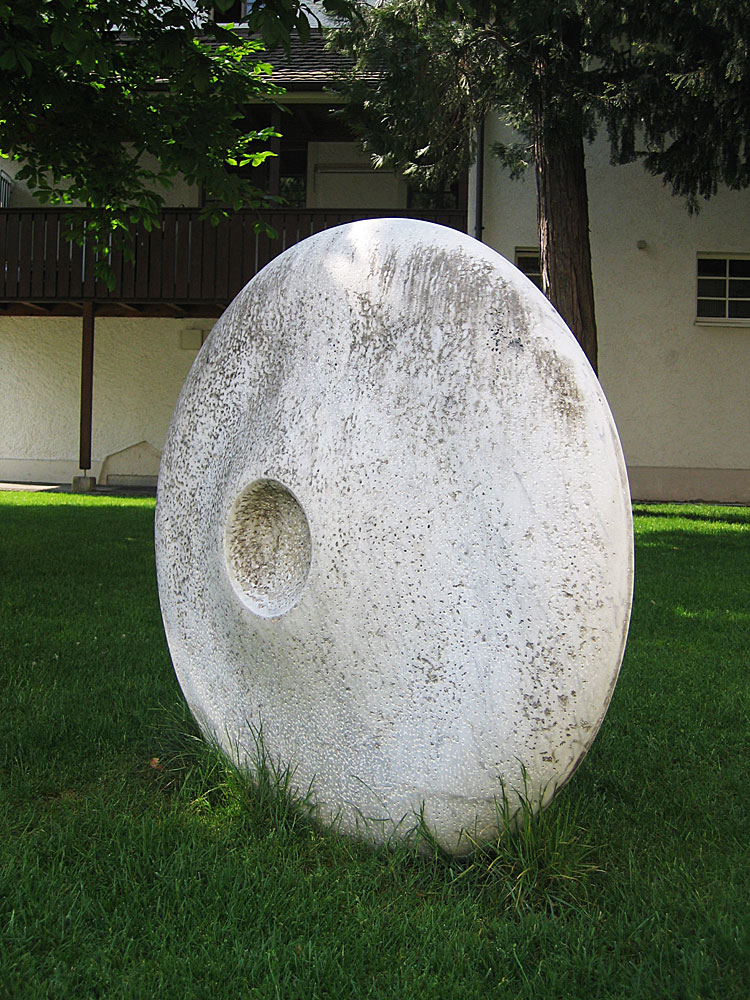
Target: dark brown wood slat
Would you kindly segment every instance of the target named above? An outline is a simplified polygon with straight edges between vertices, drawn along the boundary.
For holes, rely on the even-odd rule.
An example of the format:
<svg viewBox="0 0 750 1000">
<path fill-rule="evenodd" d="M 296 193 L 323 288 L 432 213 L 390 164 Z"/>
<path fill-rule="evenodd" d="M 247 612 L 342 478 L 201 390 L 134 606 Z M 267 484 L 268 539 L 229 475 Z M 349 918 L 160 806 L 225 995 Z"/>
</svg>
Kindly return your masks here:
<svg viewBox="0 0 750 1000">
<path fill-rule="evenodd" d="M 162 276 L 164 268 L 163 254 L 164 250 L 164 234 L 162 226 L 152 230 L 149 234 L 148 292 L 147 296 L 149 300 L 164 300 L 162 288 Z"/>
<path fill-rule="evenodd" d="M 46 217 L 44 211 L 35 215 L 33 238 L 31 268 L 31 277 L 30 298 L 35 299 L 43 298 L 46 257 Z"/>
<path fill-rule="evenodd" d="M 311 232 L 310 235 L 321 232 L 334 227 L 341 221 L 341 213 L 328 211 L 321 216 L 312 220 Z M 304 238 L 304 234 L 300 234 L 300 238 Z"/>
<path fill-rule="evenodd" d="M 269 261 L 273 257 L 272 245 L 277 240 L 270 236 L 266 229 L 260 229 L 256 235 L 256 250 L 255 273 L 261 270 Z M 270 212 L 264 214 L 263 221 L 266 225 L 275 228 L 279 239 L 283 239 L 283 233 L 273 224 L 274 214 Z"/>
<path fill-rule="evenodd" d="M 114 290 L 114 283 L 111 289 L 106 278 L 102 275 L 97 275 L 95 279 L 94 292 L 94 296 L 97 301 L 106 300 L 113 296 Z M 114 245 L 114 239 L 110 237 L 109 254 L 97 254 L 97 263 L 100 259 L 107 267 L 108 272 L 112 281 L 116 283 L 117 277 L 115 268 Z"/>
<path fill-rule="evenodd" d="M 199 301 L 202 284 L 203 258 L 204 239 L 206 223 L 196 216 L 191 220 L 190 239 L 190 250 L 188 270 L 188 283 L 187 298 L 191 301 Z"/>
<path fill-rule="evenodd" d="M 273 227 L 279 235 L 279 239 L 272 239 L 270 243 L 270 260 L 274 259 L 299 239 L 300 223 L 300 212 L 296 211 L 291 213 L 282 210 L 272 213 L 272 223 Z"/>
<path fill-rule="evenodd" d="M 298 210 L 294 223 L 294 229 L 289 231 L 289 241 L 287 245 L 291 246 L 326 228 L 326 213 L 320 211 Z"/>
<path fill-rule="evenodd" d="M 162 218 L 161 263 L 161 295 L 163 300 L 172 301 L 175 297 L 175 270 L 176 248 L 175 240 L 176 224 L 176 217 L 174 212 L 164 212 Z"/>
<path fill-rule="evenodd" d="M 9 218 L 7 212 L 0 212 L 0 298 L 4 297 L 6 293 L 8 246 L 8 232 Z"/>
<path fill-rule="evenodd" d="M 299 211 L 297 219 L 297 226 L 294 234 L 287 246 L 291 246 L 308 238 L 318 232 L 329 227 L 327 220 L 327 215 L 322 215 L 318 216 L 308 212 Z"/>
<path fill-rule="evenodd" d="M 175 213 L 174 219 L 175 235 L 175 245 L 174 280 L 175 298 L 181 302 L 188 298 L 189 278 L 190 247 L 192 223 L 192 215 L 188 213 Z"/>
<path fill-rule="evenodd" d="M 33 239 L 33 229 L 36 213 L 30 213 L 21 217 L 19 221 L 18 246 L 18 296 L 23 299 L 29 299 L 31 290 L 32 253 Z"/>
<path fill-rule="evenodd" d="M 10 298 L 16 298 L 18 294 L 19 232 L 19 217 L 17 213 L 8 213 L 8 222 L 6 232 L 6 244 L 5 295 Z"/>
<path fill-rule="evenodd" d="M 66 298 L 70 298 L 79 299 L 83 298 L 83 249 L 79 243 L 74 240 L 69 242 L 70 250 L 69 259 L 68 286 Z"/>
<path fill-rule="evenodd" d="M 313 228 L 317 223 L 313 214 L 305 209 L 300 209 L 292 214 L 290 213 L 284 227 L 284 237 L 281 245 L 277 251 L 277 255 L 288 248 L 308 237 L 311 233 Z"/>
<path fill-rule="evenodd" d="M 241 289 L 252 274 L 245 278 L 244 251 L 244 229 L 247 224 L 252 230 L 252 222 L 246 213 L 234 213 L 227 222 L 228 233 L 227 292 L 227 298 L 230 302 Z"/>
<path fill-rule="evenodd" d="M 307 210 L 298 210 L 296 215 L 294 229 L 288 232 L 288 237 L 285 243 L 284 250 L 305 239 L 312 235 L 317 222 Z"/>
<path fill-rule="evenodd" d="M 258 249 L 259 235 L 256 225 L 257 219 L 248 219 L 246 215 L 243 221 L 242 244 L 242 273 L 239 280 L 237 291 L 241 289 L 244 285 L 258 271 Z"/>
<path fill-rule="evenodd" d="M 216 297 L 216 266 L 217 244 L 217 227 L 212 224 L 209 219 L 203 222 L 203 246 L 201 276 L 198 298 L 202 301 L 210 301 Z"/>
<path fill-rule="evenodd" d="M 90 300 L 94 298 L 96 286 L 96 271 L 97 255 L 94 250 L 92 242 L 84 242 L 83 253 L 83 297 Z"/>
<path fill-rule="evenodd" d="M 143 225 L 139 224 L 137 228 L 134 268 L 134 300 L 143 301 L 148 298 L 149 274 L 149 259 L 150 243 L 149 234 Z"/>
<path fill-rule="evenodd" d="M 60 256 L 60 213 L 50 211 L 45 214 L 45 239 L 44 256 L 45 260 L 44 275 L 44 282 L 42 298 L 51 299 L 57 298 L 59 276 Z"/>
<path fill-rule="evenodd" d="M 64 219 L 58 218 L 57 249 L 58 255 L 55 282 L 55 297 L 59 300 L 68 298 L 70 289 L 70 273 L 71 265 L 70 261 L 72 250 L 72 242 L 64 238 Z"/>
<path fill-rule="evenodd" d="M 230 249 L 229 243 L 230 233 L 229 218 L 222 218 L 214 229 L 215 248 L 214 263 L 215 286 L 214 297 L 217 301 L 228 304 L 229 298 L 229 283 Z"/>
<path fill-rule="evenodd" d="M 120 294 L 119 297 L 125 300 L 133 299 L 135 292 L 135 271 L 134 260 L 132 255 L 135 251 L 137 240 L 137 234 L 131 230 L 131 239 L 129 245 L 130 253 L 126 254 L 125 250 L 118 250 L 117 252 L 120 256 L 119 279 Z"/>
<path fill-rule="evenodd" d="M 264 248 L 264 260 L 259 262 L 259 266 L 264 266 L 279 255 L 289 246 L 296 242 L 299 228 L 299 211 L 275 211 L 270 214 L 269 219 L 270 224 L 277 234 L 277 238 L 268 238 Z"/>
<path fill-rule="evenodd" d="M 301 224 L 299 233 L 298 231 L 296 243 L 310 236 L 331 227 L 329 223 L 330 214 L 327 212 L 319 212 L 321 213 L 310 214 L 309 222 L 303 228 Z"/>
<path fill-rule="evenodd" d="M 325 230 L 330 229 L 347 222 L 354 221 L 352 213 L 348 213 L 337 210 L 328 210 L 322 213 L 320 217 L 313 219 L 311 230 L 311 234 L 321 232 Z"/>
</svg>

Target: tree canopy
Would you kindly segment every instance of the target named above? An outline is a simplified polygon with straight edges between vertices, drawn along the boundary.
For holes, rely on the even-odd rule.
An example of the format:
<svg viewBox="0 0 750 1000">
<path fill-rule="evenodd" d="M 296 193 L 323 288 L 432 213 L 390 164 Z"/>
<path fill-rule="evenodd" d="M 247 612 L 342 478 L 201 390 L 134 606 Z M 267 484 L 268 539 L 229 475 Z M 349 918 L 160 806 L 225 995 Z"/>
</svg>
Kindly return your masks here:
<svg viewBox="0 0 750 1000">
<path fill-rule="evenodd" d="M 502 163 L 516 175 L 532 162 L 536 173 L 543 280 L 546 291 L 575 333 L 596 369 L 597 355 L 584 150 L 599 128 L 607 128 L 614 162 L 640 160 L 694 207 L 721 184 L 739 187 L 750 183 L 747 137 L 750 118 L 749 31 L 745 0 L 626 0 L 612 5 L 593 0 L 394 0 L 386 5 L 361 9 L 360 19 L 333 35 L 333 44 L 356 60 L 349 82 L 351 122 L 378 159 L 401 169 L 424 185 L 441 184 L 473 161 L 476 127 L 494 110 L 516 131 L 517 141 L 496 147 Z M 368 90 L 361 81 L 375 74 L 378 82 Z"/>
<path fill-rule="evenodd" d="M 0 151 L 24 163 L 16 177 L 26 182 L 41 202 L 56 205 L 82 203 L 90 209 L 88 235 L 105 243 L 111 230 L 123 231 L 131 220 L 156 225 L 164 193 L 178 175 L 204 189 L 208 199 L 233 208 L 259 205 L 265 196 L 244 174 L 226 170 L 226 165 L 258 165 L 271 154 L 266 145 L 273 131 L 270 127 L 249 131 L 242 123 L 249 102 L 271 102 L 282 92 L 272 84 L 266 49 L 279 44 L 289 46 L 290 31 L 309 32 L 308 22 L 299 0 L 273 0 L 252 6 L 245 24 L 252 32 L 240 32 L 214 17 L 214 8 L 229 10 L 232 0 L 153 0 L 149 3 L 115 0 L 0 0 Z M 344 8 L 346 0 L 325 0 L 328 8 Z"/>
<path fill-rule="evenodd" d="M 153 223 L 163 202 L 162 193 L 179 173 L 228 204 L 258 203 L 253 186 L 224 170 L 226 161 L 261 162 L 267 132 L 244 134 L 236 127 L 247 100 L 272 98 L 274 90 L 267 80 L 271 69 L 261 57 L 261 46 L 211 22 L 204 4 L 192 9 L 177 0 L 145 4 L 111 0 L 82 3 L 78 0 L 15 0 L 0 4 L 0 64 L 5 82 L 0 95 L 0 143 L 4 154 L 24 162 L 17 178 L 26 181 L 40 201 L 60 205 L 79 201 L 95 210 L 103 227 L 123 225 L 131 218 Z"/>
<path fill-rule="evenodd" d="M 750 15 L 746 0 L 644 0 L 626 5 L 627 19 L 622 29 L 623 67 L 605 95 L 604 117 L 609 133 L 615 162 L 640 160 L 648 171 L 662 178 L 675 194 L 685 198 L 690 210 L 698 209 L 699 199 L 712 197 L 721 184 L 737 190 L 750 184 Z"/>
</svg>

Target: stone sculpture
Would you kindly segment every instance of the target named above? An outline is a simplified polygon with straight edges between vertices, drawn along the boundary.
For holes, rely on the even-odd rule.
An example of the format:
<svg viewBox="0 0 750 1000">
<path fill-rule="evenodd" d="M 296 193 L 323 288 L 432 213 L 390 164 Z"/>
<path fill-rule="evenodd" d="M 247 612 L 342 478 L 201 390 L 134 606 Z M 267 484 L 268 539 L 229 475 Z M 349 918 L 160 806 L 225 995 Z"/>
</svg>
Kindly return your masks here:
<svg viewBox="0 0 750 1000">
<path fill-rule="evenodd" d="M 445 850 L 460 852 L 495 834 L 500 785 L 518 787 L 524 766 L 531 800 L 545 803 L 569 777 L 591 744 L 608 706 L 623 655 L 632 598 L 632 527 L 626 474 L 618 436 L 600 385 L 571 334 L 541 292 L 506 260 L 466 235 L 428 223 L 395 219 L 360 222 L 319 233 L 283 253 L 250 281 L 217 323 L 189 373 L 170 427 L 159 478 L 156 526 L 159 589 L 167 638 L 182 690 L 201 727 L 241 761 L 253 755 L 259 728 L 271 759 L 294 770 L 297 787 L 312 787 L 321 820 L 380 841 L 410 833 L 419 814 Z"/>
</svg>

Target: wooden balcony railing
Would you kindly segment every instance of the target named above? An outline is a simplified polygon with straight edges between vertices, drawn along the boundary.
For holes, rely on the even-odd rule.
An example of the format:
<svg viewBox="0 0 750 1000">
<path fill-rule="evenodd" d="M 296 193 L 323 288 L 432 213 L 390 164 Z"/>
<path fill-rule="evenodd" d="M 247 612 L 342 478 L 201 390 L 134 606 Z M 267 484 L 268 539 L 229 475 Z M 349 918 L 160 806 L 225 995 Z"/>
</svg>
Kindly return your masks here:
<svg viewBox="0 0 750 1000">
<path fill-rule="evenodd" d="M 213 226 L 197 210 L 181 209 L 163 211 L 161 228 L 148 232 L 141 226 L 135 228 L 132 261 L 116 248 L 111 255 L 112 287 L 96 275 L 94 252 L 66 238 L 64 218 L 71 211 L 22 209 L 0 211 L 0 308 L 9 311 L 16 303 L 43 308 L 56 304 L 94 302 L 104 305 L 121 303 L 133 307 L 169 304 L 180 308 L 201 307 L 224 307 L 256 272 L 286 248 L 319 231 L 359 219 L 385 217 L 414 217 L 466 231 L 466 213 L 450 210 L 427 212 L 289 209 L 267 212 L 237 212 Z M 279 234 L 275 239 L 256 228 L 259 217 Z"/>
</svg>

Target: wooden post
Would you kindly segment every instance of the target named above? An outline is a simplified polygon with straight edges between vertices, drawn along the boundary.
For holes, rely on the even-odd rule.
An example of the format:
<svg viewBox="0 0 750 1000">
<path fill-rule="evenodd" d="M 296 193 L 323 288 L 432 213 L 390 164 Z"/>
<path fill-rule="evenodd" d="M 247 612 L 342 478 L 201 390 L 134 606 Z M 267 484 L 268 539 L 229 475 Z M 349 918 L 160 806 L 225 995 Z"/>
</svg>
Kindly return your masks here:
<svg viewBox="0 0 750 1000">
<path fill-rule="evenodd" d="M 94 302 L 86 302 L 83 307 L 81 373 L 80 420 L 80 431 L 79 466 L 85 476 L 91 467 L 92 433 L 93 368 L 94 354 Z"/>
</svg>

